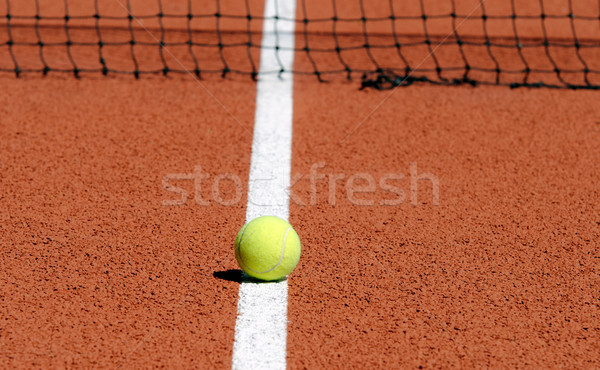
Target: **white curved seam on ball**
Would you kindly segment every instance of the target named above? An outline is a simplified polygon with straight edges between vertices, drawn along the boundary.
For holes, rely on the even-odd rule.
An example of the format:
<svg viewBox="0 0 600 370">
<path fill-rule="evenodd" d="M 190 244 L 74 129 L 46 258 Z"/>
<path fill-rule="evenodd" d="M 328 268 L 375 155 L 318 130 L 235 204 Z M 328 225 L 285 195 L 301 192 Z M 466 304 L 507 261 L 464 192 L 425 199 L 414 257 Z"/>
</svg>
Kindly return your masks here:
<svg viewBox="0 0 600 370">
<path fill-rule="evenodd" d="M 246 228 L 247 228 L 248 224 L 245 224 L 242 229 L 241 236 L 240 234 L 239 242 L 235 244 L 235 248 L 238 252 L 240 249 L 240 248 Z M 241 260 L 241 256 L 240 254 L 240 258 Z"/>
<path fill-rule="evenodd" d="M 248 224 L 245 224 L 243 227 L 242 232 L 240 236 L 239 242 L 238 245 L 238 249 L 240 244 L 241 246 L 241 243 L 245 234 L 245 230 L 247 229 Z"/>
<path fill-rule="evenodd" d="M 289 227 L 286 231 L 283 241 L 282 250 L 279 261 L 278 262 L 275 266 L 268 270 L 262 272 L 256 271 L 250 268 L 244 263 L 242 256 L 240 252 L 240 262 L 243 266 L 242 267 L 251 271 L 258 274 L 262 274 L 267 273 L 272 271 L 280 265 L 282 261 L 284 256 L 287 237 L 292 227 Z M 241 237 L 240 238 L 240 244 L 239 242 L 240 246 L 242 241 L 243 235 L 245 230 L 244 230 Z"/>
<path fill-rule="evenodd" d="M 248 268 L 244 262 L 242 256 L 241 251 L 241 247 L 246 228 L 247 228 L 248 224 L 245 224 L 243 228 L 242 232 L 240 236 L 239 241 L 240 242 L 236 243 L 236 250 L 237 250 L 240 257 L 240 261 L 239 261 L 243 268 Z"/>
</svg>

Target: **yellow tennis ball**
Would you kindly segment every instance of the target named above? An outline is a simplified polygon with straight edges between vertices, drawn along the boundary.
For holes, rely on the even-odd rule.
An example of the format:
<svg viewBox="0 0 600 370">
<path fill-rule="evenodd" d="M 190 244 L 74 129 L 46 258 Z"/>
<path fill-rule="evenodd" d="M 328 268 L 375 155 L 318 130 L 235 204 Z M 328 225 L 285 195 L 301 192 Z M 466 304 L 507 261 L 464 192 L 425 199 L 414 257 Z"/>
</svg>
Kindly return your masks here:
<svg viewBox="0 0 600 370">
<path fill-rule="evenodd" d="M 296 232 L 288 222 L 275 216 L 263 216 L 254 219 L 242 227 L 238 233 L 235 242 L 235 254 L 238 264 L 246 274 L 258 279 L 270 281 L 282 279 L 293 271 L 299 260 L 301 252 L 301 242 Z"/>
</svg>

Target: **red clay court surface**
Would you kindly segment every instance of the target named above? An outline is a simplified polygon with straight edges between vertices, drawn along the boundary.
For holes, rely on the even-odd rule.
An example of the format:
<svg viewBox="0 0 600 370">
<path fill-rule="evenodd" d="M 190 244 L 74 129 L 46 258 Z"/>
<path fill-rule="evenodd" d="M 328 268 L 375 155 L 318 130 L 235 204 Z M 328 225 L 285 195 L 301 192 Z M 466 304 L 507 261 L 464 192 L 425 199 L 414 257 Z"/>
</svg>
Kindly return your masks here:
<svg viewBox="0 0 600 370">
<path fill-rule="evenodd" d="M 289 368 L 480 367 L 600 368 L 600 128 L 599 92 L 495 87 L 447 87 L 420 85 L 383 92 L 358 89 L 358 83 L 337 79 L 321 84 L 311 77 L 294 76 L 292 178 L 290 220 L 303 242 L 303 256 L 289 280 L 287 363 Z M 233 254 L 233 239 L 244 221 L 257 85 L 248 77 L 208 78 L 199 83 L 189 76 L 132 78 L 117 76 L 26 75 L 22 80 L 3 73 L 0 79 L 0 367 L 169 367 L 230 368 L 240 273 Z M 215 177 L 226 174 L 242 178 L 243 190 L 234 205 L 218 204 L 212 195 Z M 375 191 L 353 195 L 370 206 L 353 203 L 344 184 L 356 173 L 375 179 Z M 439 180 L 439 202 L 434 199 L 432 181 L 420 180 L 416 204 L 411 204 L 411 169 Z M 164 176 L 178 177 L 172 184 L 189 192 L 185 205 L 167 206 L 162 202 L 178 198 L 163 187 Z M 390 175 L 405 175 L 389 182 L 407 197 L 400 205 L 381 205 L 399 196 L 381 188 L 379 180 Z M 225 201 L 239 196 L 231 181 L 221 181 L 219 193 Z M 208 176 L 197 195 L 190 176 L 198 166 Z M 312 190 L 309 175 L 316 163 L 323 176 Z M 311 69 L 310 61 L 298 54 L 295 68 Z M 357 128 L 358 124 L 386 97 L 387 101 Z M 199 204 L 199 196 L 212 200 L 208 206 Z M 329 175 L 342 178 L 331 187 Z"/>
</svg>

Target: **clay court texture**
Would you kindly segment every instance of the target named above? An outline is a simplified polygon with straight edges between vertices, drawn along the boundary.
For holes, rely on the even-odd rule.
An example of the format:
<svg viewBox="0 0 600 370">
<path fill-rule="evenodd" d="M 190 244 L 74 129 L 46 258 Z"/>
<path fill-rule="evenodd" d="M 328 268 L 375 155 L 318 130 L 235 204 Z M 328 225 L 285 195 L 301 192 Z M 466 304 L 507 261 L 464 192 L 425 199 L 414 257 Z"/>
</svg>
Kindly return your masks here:
<svg viewBox="0 0 600 370">
<path fill-rule="evenodd" d="M 469 1 L 233 1 L 9 0 L 0 6 L 0 368 L 482 368 L 599 368 L 600 362 L 600 5 L 594 1 Z M 235 260 L 233 244 L 237 232 L 249 219 L 270 212 L 288 219 L 302 240 L 302 255 L 296 270 L 284 281 L 262 284 L 243 275 Z M 272 15 L 291 10 L 291 18 Z"/>
</svg>

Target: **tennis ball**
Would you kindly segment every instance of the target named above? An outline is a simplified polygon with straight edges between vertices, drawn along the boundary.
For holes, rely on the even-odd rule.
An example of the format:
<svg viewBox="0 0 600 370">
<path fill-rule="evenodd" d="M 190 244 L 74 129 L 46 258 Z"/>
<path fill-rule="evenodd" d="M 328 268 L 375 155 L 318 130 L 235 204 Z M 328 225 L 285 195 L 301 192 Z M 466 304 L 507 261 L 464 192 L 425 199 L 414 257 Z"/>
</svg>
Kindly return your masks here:
<svg viewBox="0 0 600 370">
<path fill-rule="evenodd" d="M 254 219 L 242 227 L 235 240 L 235 257 L 242 270 L 247 274 L 257 279 L 269 281 L 282 279 L 293 271 L 299 260 L 301 252 L 301 241 L 293 228 L 286 220 L 273 216 L 263 216 Z"/>
</svg>

